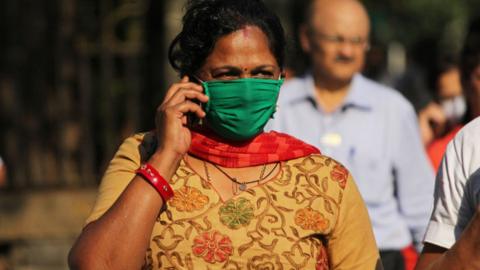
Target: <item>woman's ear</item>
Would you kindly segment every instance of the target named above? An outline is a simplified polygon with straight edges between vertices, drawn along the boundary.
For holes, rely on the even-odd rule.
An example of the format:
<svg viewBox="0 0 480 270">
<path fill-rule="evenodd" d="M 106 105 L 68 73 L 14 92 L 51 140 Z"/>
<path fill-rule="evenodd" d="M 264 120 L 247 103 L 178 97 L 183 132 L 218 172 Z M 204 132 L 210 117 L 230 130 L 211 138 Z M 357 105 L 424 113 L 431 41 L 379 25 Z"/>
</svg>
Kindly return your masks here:
<svg viewBox="0 0 480 270">
<path fill-rule="evenodd" d="M 189 75 L 189 81 L 197 84 L 201 85 L 203 81 L 196 75 L 192 74 L 193 75 Z"/>
</svg>

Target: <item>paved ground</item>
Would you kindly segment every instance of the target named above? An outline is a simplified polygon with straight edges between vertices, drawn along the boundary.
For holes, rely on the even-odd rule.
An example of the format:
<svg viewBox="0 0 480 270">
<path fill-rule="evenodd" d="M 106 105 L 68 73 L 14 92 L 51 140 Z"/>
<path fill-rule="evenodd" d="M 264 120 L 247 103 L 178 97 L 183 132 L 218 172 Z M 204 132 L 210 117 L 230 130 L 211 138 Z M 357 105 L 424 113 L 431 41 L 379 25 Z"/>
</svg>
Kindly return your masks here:
<svg viewBox="0 0 480 270">
<path fill-rule="evenodd" d="M 68 269 L 66 262 L 68 251 L 81 230 L 84 221 L 94 202 L 96 190 L 92 189 L 79 190 L 39 191 L 20 193 L 0 193 L 0 270 L 61 270 Z"/>
</svg>

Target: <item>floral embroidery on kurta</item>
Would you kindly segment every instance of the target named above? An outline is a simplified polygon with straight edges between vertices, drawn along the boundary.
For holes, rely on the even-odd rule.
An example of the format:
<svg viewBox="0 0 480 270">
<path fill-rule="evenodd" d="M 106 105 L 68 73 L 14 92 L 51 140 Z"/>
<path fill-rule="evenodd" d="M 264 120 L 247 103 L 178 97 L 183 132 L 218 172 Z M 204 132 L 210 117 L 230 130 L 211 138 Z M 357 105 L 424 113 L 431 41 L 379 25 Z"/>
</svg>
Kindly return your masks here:
<svg viewBox="0 0 480 270">
<path fill-rule="evenodd" d="M 228 236 L 223 235 L 217 231 L 212 231 L 208 232 L 205 232 L 197 236 L 194 240 L 194 244 L 192 248 L 193 254 L 197 256 L 202 257 L 207 263 L 223 262 L 227 260 L 229 256 L 233 254 L 232 242 Z"/>
<path fill-rule="evenodd" d="M 305 230 L 323 231 L 328 228 L 329 224 L 329 222 L 321 213 L 310 208 L 305 208 L 297 211 L 295 217 L 295 223 Z"/>
<path fill-rule="evenodd" d="M 216 192 L 203 182 L 201 176 L 192 172 L 190 167 L 183 165 L 178 169 L 184 171 L 187 176 L 183 178 L 174 178 L 175 197 L 169 203 L 170 209 L 161 214 L 154 230 L 155 253 L 154 260 L 161 269 L 238 269 L 329 269 L 329 257 L 324 243 L 313 235 L 330 235 L 338 217 L 342 195 L 347 182 L 343 177 L 349 177 L 348 173 L 344 173 L 344 168 L 333 160 L 322 156 L 311 156 L 283 163 L 280 171 L 276 177 L 268 182 L 260 184 L 226 201 L 222 201 Z"/>
<path fill-rule="evenodd" d="M 255 256 L 248 262 L 247 269 L 252 270 L 281 270 L 283 269 L 282 265 L 279 260 L 279 256 L 275 254 L 266 254 L 259 256 Z"/>
<path fill-rule="evenodd" d="M 225 203 L 219 210 L 220 221 L 227 226 L 232 229 L 236 229 L 244 225 L 248 225 L 254 216 L 254 209 L 251 203 L 247 199 L 243 198 L 239 198 L 238 200 L 230 200 Z"/>
<path fill-rule="evenodd" d="M 331 177 L 333 180 L 338 182 L 339 186 L 343 189 L 345 188 L 348 177 L 349 174 L 347 169 L 343 166 L 339 164 L 336 164 L 333 169 L 330 173 Z"/>
<path fill-rule="evenodd" d="M 174 196 L 169 203 L 173 207 L 174 207 L 179 211 L 183 211 L 190 212 L 202 209 L 209 201 L 208 197 L 202 194 L 198 189 L 191 187 L 187 186 L 183 186 L 178 190 L 176 190 Z"/>
</svg>

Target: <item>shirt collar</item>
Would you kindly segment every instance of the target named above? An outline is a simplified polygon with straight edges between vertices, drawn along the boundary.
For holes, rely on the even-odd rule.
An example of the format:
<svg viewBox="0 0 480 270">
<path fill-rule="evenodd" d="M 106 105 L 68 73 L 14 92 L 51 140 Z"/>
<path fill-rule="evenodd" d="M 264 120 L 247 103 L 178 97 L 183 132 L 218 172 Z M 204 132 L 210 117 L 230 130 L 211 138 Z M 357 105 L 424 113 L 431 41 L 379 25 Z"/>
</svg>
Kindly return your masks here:
<svg viewBox="0 0 480 270">
<path fill-rule="evenodd" d="M 372 105 L 369 98 L 366 94 L 363 88 L 365 87 L 365 78 L 360 74 L 355 74 L 352 80 L 350 88 L 345 100 L 340 108 L 341 110 L 345 110 L 349 108 L 356 108 L 367 111 L 371 109 Z M 313 77 L 311 73 L 307 73 L 303 79 L 304 87 L 294 92 L 297 94 L 291 100 L 292 104 L 306 99 L 310 100 L 315 103 L 315 90 Z"/>
<path fill-rule="evenodd" d="M 367 79 L 362 75 L 358 73 L 355 74 L 348 94 L 342 107 L 349 106 L 357 107 L 361 110 L 371 110 L 373 105 L 371 101 L 371 97 L 367 94 L 366 88 L 369 87 L 365 85 Z"/>
</svg>

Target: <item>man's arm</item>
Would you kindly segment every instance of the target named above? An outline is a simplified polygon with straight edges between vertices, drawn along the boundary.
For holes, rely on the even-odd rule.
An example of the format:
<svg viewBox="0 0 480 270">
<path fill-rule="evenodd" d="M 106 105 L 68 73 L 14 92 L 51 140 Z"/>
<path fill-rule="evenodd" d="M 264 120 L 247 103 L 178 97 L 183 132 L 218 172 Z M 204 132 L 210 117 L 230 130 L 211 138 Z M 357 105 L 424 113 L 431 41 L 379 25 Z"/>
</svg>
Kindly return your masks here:
<svg viewBox="0 0 480 270">
<path fill-rule="evenodd" d="M 415 270 L 434 270 L 453 269 L 457 270 L 470 269 L 480 269 L 480 208 L 477 208 L 477 211 L 464 232 L 456 243 L 448 250 L 442 247 L 441 247 L 426 242 L 424 248 L 417 264 Z"/>
</svg>

